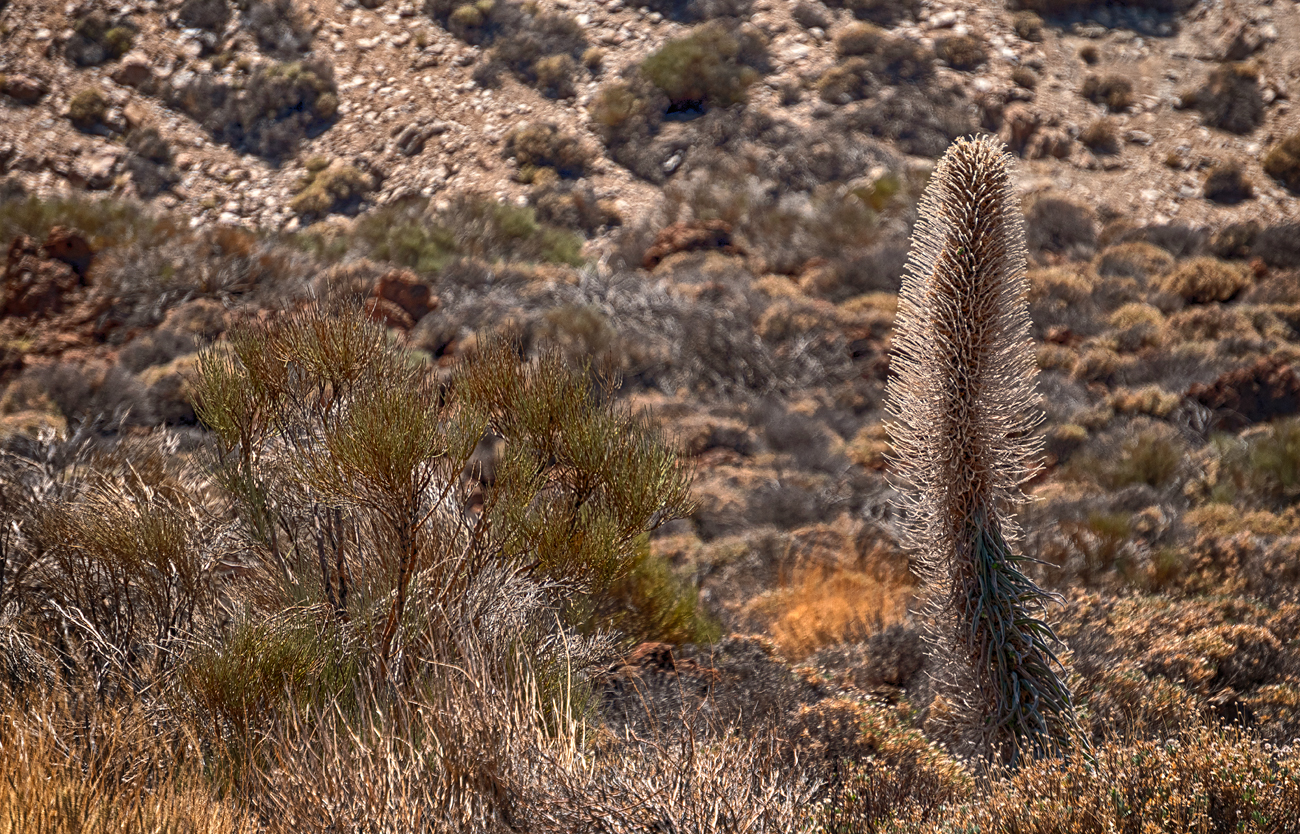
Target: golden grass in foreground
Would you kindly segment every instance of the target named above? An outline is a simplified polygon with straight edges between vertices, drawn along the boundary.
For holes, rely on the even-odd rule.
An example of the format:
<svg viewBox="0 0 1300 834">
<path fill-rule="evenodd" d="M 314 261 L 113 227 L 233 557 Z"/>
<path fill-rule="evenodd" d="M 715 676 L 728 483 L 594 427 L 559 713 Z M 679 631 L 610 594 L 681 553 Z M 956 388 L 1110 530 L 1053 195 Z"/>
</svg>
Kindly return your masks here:
<svg viewBox="0 0 1300 834">
<path fill-rule="evenodd" d="M 123 717 L 96 707 L 76 721 L 65 708 L 46 703 L 29 712 L 12 708 L 0 716 L 0 834 L 232 834 L 257 831 L 252 820 L 233 803 L 221 802 L 198 771 L 198 749 L 179 749 L 169 734 L 156 735 L 156 729 L 134 716 Z"/>
</svg>

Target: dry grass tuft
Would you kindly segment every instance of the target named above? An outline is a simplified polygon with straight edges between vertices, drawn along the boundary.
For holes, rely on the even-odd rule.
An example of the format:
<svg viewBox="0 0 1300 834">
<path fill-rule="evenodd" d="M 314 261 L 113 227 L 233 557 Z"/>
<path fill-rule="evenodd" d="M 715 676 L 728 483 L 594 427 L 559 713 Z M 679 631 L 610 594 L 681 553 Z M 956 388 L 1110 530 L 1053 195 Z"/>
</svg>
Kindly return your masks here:
<svg viewBox="0 0 1300 834">
<path fill-rule="evenodd" d="M 1193 304 L 1203 304 L 1216 301 L 1225 303 L 1251 284 L 1250 275 L 1243 267 L 1210 257 L 1201 257 L 1187 260 L 1161 278 L 1158 284 L 1159 289 L 1178 295 Z"/>
</svg>

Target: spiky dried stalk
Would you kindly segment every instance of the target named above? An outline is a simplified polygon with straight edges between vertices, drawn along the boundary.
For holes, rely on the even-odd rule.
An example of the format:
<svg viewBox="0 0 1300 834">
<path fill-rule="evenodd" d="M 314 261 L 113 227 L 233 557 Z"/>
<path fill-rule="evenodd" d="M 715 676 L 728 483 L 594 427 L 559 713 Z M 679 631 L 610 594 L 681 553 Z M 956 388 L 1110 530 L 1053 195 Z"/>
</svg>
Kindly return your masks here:
<svg viewBox="0 0 1300 834">
<path fill-rule="evenodd" d="M 1068 746 L 1074 723 L 1072 696 L 1053 648 L 1057 638 L 1040 615 L 1049 596 L 1019 569 L 1018 529 L 1011 512 L 1023 497 L 1022 484 L 1036 469 L 1038 416 L 1035 393 L 1036 362 L 1029 336 L 1023 226 L 1010 175 L 1010 158 L 994 139 L 956 141 L 940 161 L 924 196 L 899 299 L 887 400 L 895 471 L 903 480 L 905 537 L 918 554 L 931 618 L 931 640 L 945 674 L 939 688 L 958 709 L 967 743 L 1014 766 L 1024 757 L 1050 755 Z"/>
</svg>

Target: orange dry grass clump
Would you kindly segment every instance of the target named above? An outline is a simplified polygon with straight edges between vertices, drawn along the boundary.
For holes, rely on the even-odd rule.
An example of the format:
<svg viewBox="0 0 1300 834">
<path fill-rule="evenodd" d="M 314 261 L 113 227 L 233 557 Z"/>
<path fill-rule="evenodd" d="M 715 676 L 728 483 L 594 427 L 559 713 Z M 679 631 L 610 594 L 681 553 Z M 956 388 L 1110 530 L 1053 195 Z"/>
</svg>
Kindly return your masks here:
<svg viewBox="0 0 1300 834">
<path fill-rule="evenodd" d="M 858 642 L 888 625 L 902 621 L 913 592 L 912 583 L 892 581 L 862 570 L 808 565 L 795 570 L 789 583 L 764 599 L 761 608 L 775 616 L 769 628 L 773 640 L 787 658 L 799 660 L 823 647 L 846 642 Z"/>
</svg>

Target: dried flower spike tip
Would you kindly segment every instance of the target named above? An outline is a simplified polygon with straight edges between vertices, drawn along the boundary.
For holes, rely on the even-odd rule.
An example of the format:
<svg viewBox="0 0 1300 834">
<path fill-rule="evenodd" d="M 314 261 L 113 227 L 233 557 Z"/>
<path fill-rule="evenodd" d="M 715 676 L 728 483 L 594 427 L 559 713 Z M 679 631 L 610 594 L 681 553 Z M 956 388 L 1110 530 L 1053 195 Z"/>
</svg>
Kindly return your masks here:
<svg viewBox="0 0 1300 834">
<path fill-rule="evenodd" d="M 980 138 L 955 142 L 940 161 L 924 197 L 899 300 L 887 401 L 895 473 L 901 477 L 906 542 L 919 553 L 932 625 L 931 642 L 940 661 L 940 692 L 956 705 L 965 742 L 1014 763 L 1024 747 L 1036 755 L 1057 750 L 1064 742 L 1063 729 L 1073 725 L 1071 693 L 1058 676 L 1051 629 L 1035 616 L 1048 596 L 1020 571 L 1016 527 L 1010 512 L 1022 497 L 1021 484 L 1033 473 L 1038 449 L 1035 386 L 1036 366 L 1030 338 L 1022 219 L 1011 182 L 1010 159 L 996 139 Z"/>
</svg>

